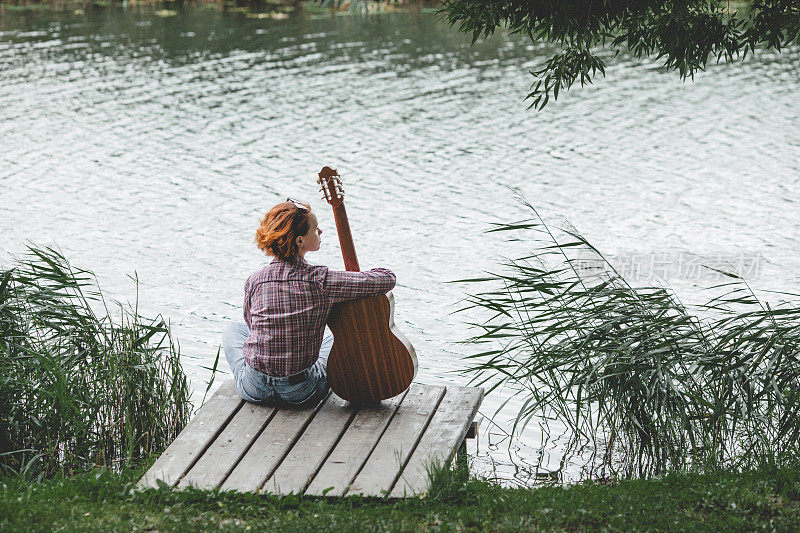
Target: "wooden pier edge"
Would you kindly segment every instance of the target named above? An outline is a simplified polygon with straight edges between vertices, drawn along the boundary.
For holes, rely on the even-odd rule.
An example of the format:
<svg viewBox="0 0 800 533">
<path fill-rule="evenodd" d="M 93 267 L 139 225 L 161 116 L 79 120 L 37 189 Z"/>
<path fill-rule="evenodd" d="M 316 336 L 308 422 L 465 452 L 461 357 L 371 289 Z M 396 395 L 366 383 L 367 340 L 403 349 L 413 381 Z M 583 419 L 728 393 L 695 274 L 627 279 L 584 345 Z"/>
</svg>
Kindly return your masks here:
<svg viewBox="0 0 800 533">
<path fill-rule="evenodd" d="M 331 393 L 318 405 L 311 407 L 277 407 L 246 402 L 239 397 L 231 380 L 226 379 L 137 483 L 136 489 L 167 487 L 215 489 L 276 494 L 302 494 L 310 496 L 343 497 L 356 495 L 392 498 L 424 496 L 429 488 L 428 470 L 433 463 L 448 467 L 454 458 L 458 465 L 466 466 L 466 439 L 477 439 L 478 425 L 474 419 L 484 396 L 483 388 L 413 383 L 403 394 L 369 407 L 352 405 Z"/>
</svg>

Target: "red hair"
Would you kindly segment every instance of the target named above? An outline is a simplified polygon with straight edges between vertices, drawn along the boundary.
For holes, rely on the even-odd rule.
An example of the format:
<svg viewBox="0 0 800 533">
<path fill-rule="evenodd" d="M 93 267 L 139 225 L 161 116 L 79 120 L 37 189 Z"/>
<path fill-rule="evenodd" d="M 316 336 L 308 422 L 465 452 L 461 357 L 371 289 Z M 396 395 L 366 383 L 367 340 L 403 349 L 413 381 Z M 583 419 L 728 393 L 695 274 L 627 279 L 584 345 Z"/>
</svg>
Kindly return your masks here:
<svg viewBox="0 0 800 533">
<path fill-rule="evenodd" d="M 276 205 L 264 216 L 256 232 L 255 241 L 258 247 L 268 255 L 274 256 L 280 259 L 288 259 L 298 255 L 299 251 L 296 238 L 305 235 L 308 231 L 310 226 L 309 222 L 311 210 L 308 204 L 296 204 L 290 200 Z"/>
</svg>

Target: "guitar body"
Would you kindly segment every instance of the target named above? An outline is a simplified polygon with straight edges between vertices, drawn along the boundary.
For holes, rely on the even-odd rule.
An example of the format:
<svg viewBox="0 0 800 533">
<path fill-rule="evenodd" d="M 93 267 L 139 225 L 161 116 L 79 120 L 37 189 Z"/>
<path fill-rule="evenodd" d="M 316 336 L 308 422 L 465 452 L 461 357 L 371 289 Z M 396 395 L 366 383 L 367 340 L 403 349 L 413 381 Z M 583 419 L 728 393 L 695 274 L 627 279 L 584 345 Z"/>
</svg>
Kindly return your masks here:
<svg viewBox="0 0 800 533">
<path fill-rule="evenodd" d="M 399 395 L 409 387 L 416 374 L 417 362 L 414 348 L 396 327 L 394 323 L 394 296 L 390 293 L 341 302 L 334 305 L 328 318 L 328 325 L 333 334 L 334 341 L 327 363 L 328 382 L 334 393 L 343 399 L 356 404 L 371 404 Z M 358 271 L 359 267 L 344 205 L 340 177 L 337 171 L 326 166 L 319 174 L 318 182 L 325 198 L 332 207 L 346 270 Z"/>
<path fill-rule="evenodd" d="M 334 393 L 351 403 L 360 404 L 376 403 L 400 394 L 408 388 L 416 374 L 417 362 L 414 348 L 396 327 L 393 320 L 394 300 L 392 293 L 388 293 L 342 302 L 334 305 L 327 323 L 334 336 L 334 343 L 327 363 L 328 381 Z"/>
</svg>

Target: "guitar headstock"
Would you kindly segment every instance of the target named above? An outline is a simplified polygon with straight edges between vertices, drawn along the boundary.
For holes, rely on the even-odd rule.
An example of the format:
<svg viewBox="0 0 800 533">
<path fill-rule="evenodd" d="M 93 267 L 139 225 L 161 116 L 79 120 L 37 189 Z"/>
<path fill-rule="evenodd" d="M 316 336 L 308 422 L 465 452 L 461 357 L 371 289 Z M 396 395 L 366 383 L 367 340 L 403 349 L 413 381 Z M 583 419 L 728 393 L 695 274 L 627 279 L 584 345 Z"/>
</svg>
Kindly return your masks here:
<svg viewBox="0 0 800 533">
<path fill-rule="evenodd" d="M 343 203 L 344 192 L 342 187 L 341 178 L 337 171 L 325 165 L 319 173 L 318 182 L 321 186 L 320 190 L 323 194 L 323 198 L 333 207 L 337 207 Z"/>
</svg>

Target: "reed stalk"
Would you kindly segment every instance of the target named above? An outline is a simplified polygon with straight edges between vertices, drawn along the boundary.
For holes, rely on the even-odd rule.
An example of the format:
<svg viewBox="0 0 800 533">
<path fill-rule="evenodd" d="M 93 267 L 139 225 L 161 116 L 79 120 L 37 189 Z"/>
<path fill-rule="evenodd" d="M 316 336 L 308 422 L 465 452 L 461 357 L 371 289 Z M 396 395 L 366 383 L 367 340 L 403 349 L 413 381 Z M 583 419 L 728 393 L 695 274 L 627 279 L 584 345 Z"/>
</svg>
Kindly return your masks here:
<svg viewBox="0 0 800 533">
<path fill-rule="evenodd" d="M 479 284 L 484 290 L 468 296 L 461 312 L 469 310 L 485 319 L 470 323 L 474 333 L 465 343 L 474 347 L 463 372 L 472 378 L 470 383 L 490 383 L 489 393 L 499 387 L 522 404 L 512 424 L 515 436 L 534 418 L 547 429 L 554 420 L 568 428 L 567 451 L 591 446 L 603 469 L 614 475 L 647 476 L 682 469 L 739 468 L 775 463 L 800 456 L 800 306 L 794 293 L 769 291 L 781 299 L 775 306 L 761 301 L 745 280 L 737 274 L 716 269 L 727 281 L 709 289 L 723 293 L 701 305 L 685 306 L 670 288 L 632 286 L 574 227 L 551 229 L 528 202 L 520 197 L 533 216 L 518 222 L 497 224 L 488 232 L 511 232 L 512 239 L 532 242 L 534 248 L 528 256 L 503 262 L 504 271 L 457 282 Z M 594 261 L 589 269 L 585 260 L 589 255 Z"/>
<path fill-rule="evenodd" d="M 179 348 L 173 341 L 168 323 L 161 317 L 146 319 L 138 314 L 138 277 L 136 302 L 133 308 L 106 301 L 92 272 L 71 266 L 60 252 L 52 248 L 29 246 L 10 269 L 0 269 L 0 473 L 45 478 L 57 472 L 68 474 L 96 465 L 117 469 L 134 463 L 164 449 L 187 423 L 191 410 L 187 380 L 180 363 Z M 119 319 L 113 320 L 109 305 L 117 309 Z"/>
</svg>

